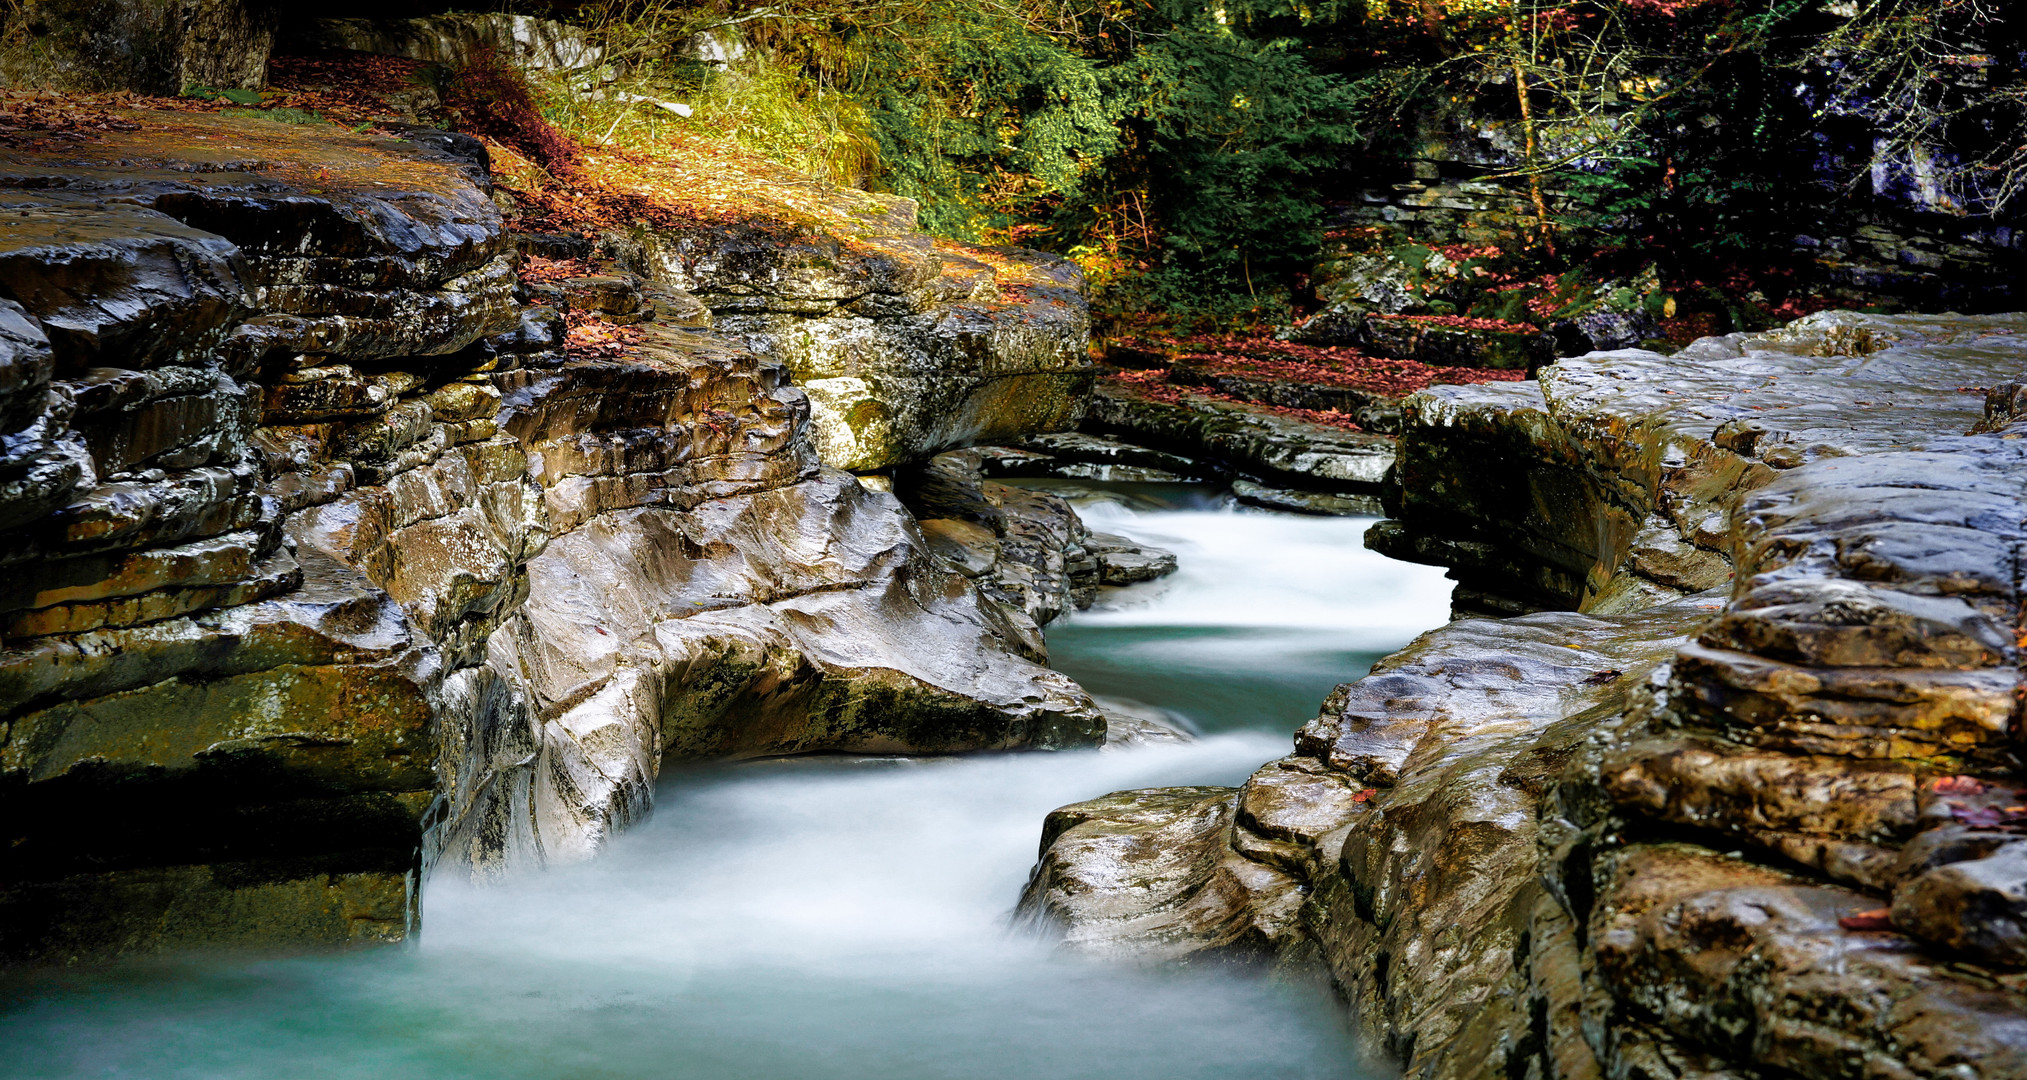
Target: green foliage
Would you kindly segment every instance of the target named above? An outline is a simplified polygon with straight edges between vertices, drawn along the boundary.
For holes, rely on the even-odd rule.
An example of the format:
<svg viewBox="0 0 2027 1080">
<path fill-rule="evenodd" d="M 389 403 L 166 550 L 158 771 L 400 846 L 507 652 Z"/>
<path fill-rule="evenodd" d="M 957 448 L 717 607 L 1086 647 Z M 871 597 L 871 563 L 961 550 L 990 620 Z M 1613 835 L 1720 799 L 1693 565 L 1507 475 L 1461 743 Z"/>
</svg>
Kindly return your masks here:
<svg viewBox="0 0 2027 1080">
<path fill-rule="evenodd" d="M 1487 172 L 1525 199 L 1514 245 L 1529 280 L 1587 265 L 1609 278 L 1664 257 L 1694 270 L 1772 261 L 1837 202 L 1817 184 L 1830 138 L 1864 148 L 1876 128 L 1899 153 L 1973 128 L 1984 148 L 1921 165 L 1963 189 L 1962 205 L 1995 205 L 2027 179 L 2027 92 L 2018 71 L 2020 17 L 1990 0 L 1515 0 L 810 0 L 633 0 L 595 7 L 626 90 L 695 106 L 687 120 L 583 86 L 551 95 L 551 115 L 584 142 L 652 140 L 659 126 L 710 134 L 840 181 L 875 185 L 917 199 L 929 229 L 954 238 L 1046 246 L 1078 257 L 1114 308 L 1177 312 L 1198 321 L 1270 318 L 1296 297 L 1321 248 L 1327 202 L 1348 165 L 1417 155 L 1430 117 L 1485 119 L 1508 165 Z M 734 34 L 752 47 L 725 69 L 674 58 L 697 32 Z M 1990 45 L 1988 90 L 1966 74 L 1968 34 Z M 1512 320 L 1521 301 L 1505 296 L 1460 304 L 1480 317 Z"/>
<path fill-rule="evenodd" d="M 924 226 L 943 234 L 974 241 L 1052 219 L 1064 204 L 1087 194 L 1087 185 L 1123 150 L 1120 124 L 1136 107 L 1128 86 L 1098 63 L 1002 9 L 956 0 L 939 0 L 924 6 L 907 34 L 876 34 L 861 42 L 860 76 L 848 90 L 866 109 L 878 145 L 885 186 L 922 202 Z"/>
<path fill-rule="evenodd" d="M 184 87 L 180 96 L 215 101 L 221 100 L 242 106 L 253 106 L 261 103 L 262 95 L 260 91 L 251 89 L 218 89 L 200 85 L 192 84 Z"/>
<path fill-rule="evenodd" d="M 1165 224 L 1165 270 L 1181 267 L 1212 286 L 1256 295 L 1263 280 L 1280 285 L 1311 263 L 1322 238 L 1322 202 L 1315 179 L 1337 166 L 1341 152 L 1355 140 L 1356 93 L 1342 77 L 1316 71 L 1295 39 L 1246 33 L 1241 13 L 1225 8 L 1223 24 L 1210 11 L 1182 0 L 1158 0 L 1154 9 L 1169 20 L 1161 37 L 1151 37 L 1127 70 L 1150 92 L 1141 101 L 1140 119 L 1148 132 L 1142 178 Z"/>
<path fill-rule="evenodd" d="M 221 115 L 264 120 L 287 124 L 309 126 L 323 126 L 331 123 L 326 118 L 313 111 L 290 108 L 258 109 L 235 109 L 221 110 Z"/>
<path fill-rule="evenodd" d="M 878 142 L 885 186 L 921 201 L 925 226 L 965 239 L 1007 239 L 1093 254 L 1106 250 L 1134 266 L 1112 298 L 1127 307 L 1161 308 L 1222 321 L 1282 305 L 1289 280 L 1312 263 L 1321 237 L 1322 202 L 1315 183 L 1355 138 L 1356 95 L 1350 81 L 1316 69 L 1301 40 L 1237 2 L 1218 9 L 1183 0 L 1160 0 L 1111 12 L 1095 6 L 1041 10 L 967 0 L 925 0 L 901 23 L 872 33 L 844 28 L 837 55 L 810 59 L 848 73 L 841 86 L 865 106 Z M 1137 235 L 1121 237 L 1129 217 Z"/>
</svg>

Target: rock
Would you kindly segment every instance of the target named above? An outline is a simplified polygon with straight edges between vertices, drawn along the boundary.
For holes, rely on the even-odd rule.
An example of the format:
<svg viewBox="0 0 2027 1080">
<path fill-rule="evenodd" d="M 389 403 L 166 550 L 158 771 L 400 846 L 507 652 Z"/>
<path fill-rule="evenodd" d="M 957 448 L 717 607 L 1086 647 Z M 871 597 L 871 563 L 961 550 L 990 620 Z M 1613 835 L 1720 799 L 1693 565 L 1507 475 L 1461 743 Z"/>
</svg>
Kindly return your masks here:
<svg viewBox="0 0 2027 1080">
<path fill-rule="evenodd" d="M 232 325 L 247 315 L 245 293 L 230 260 L 237 248 L 227 240 L 150 209 L 67 193 L 0 191 L 0 212 L 17 219 L 0 245 L 0 289 L 40 325 L 60 366 L 69 373 L 97 366 L 143 369 L 166 363 L 187 362 L 216 349 Z"/>
<path fill-rule="evenodd" d="M 1076 431 L 1032 436 L 1013 444 L 1015 448 L 1070 462 L 1098 466 L 1124 467 L 1163 472 L 1184 477 L 1207 475 L 1203 466 L 1187 457 Z"/>
<path fill-rule="evenodd" d="M 976 523 L 957 519 L 939 518 L 918 521 L 918 525 L 931 550 L 951 563 L 967 576 L 976 578 L 987 572 L 999 560 L 1001 549 L 999 542 L 992 530 Z"/>
<path fill-rule="evenodd" d="M 1627 312 L 1598 308 L 1550 327 L 1558 356 L 1579 356 L 1594 352 L 1632 349 L 1661 336 L 1660 329 L 1642 307 Z"/>
<path fill-rule="evenodd" d="M 1342 261 L 1332 268 L 1334 275 L 1318 289 L 1319 299 L 1326 301 L 1326 309 L 1315 318 L 1325 319 L 1326 326 L 1334 318 L 1356 318 L 1375 311 L 1385 314 L 1405 314 L 1427 310 L 1427 292 L 1415 282 L 1415 268 L 1385 252 L 1366 252 Z M 1440 260 L 1432 271 L 1439 276 L 1455 276 L 1448 260 L 1437 254 L 1431 260 Z M 1324 329 L 1312 320 L 1295 329 L 1317 335 Z M 1320 344 L 1352 344 L 1347 340 L 1316 340 Z M 1311 336 L 1298 336 L 1298 340 L 1311 340 Z"/>
<path fill-rule="evenodd" d="M 1592 929 L 1601 978 L 1669 1033 L 1730 1057 L 1813 1077 L 2011 1075 L 2027 1070 L 2027 1024 L 2021 1020 L 2022 998 L 1968 973 L 1953 972 L 1926 959 L 1891 934 L 1845 931 L 1839 920 L 1876 904 L 1868 897 L 1738 862 L 1688 845 L 1638 845 L 1613 856 L 1601 877 Z"/>
<path fill-rule="evenodd" d="M 1967 856 L 1935 866 L 1904 881 L 1894 893 L 1893 914 L 1895 924 L 1920 937 L 1987 962 L 2016 967 L 2027 965 L 2027 842 L 1999 843 L 1986 855 L 1962 848 L 1949 854 Z"/>
<path fill-rule="evenodd" d="M 1196 787 L 1126 791 L 1052 811 L 1043 827 L 1043 855 L 1016 910 L 1016 920 L 1059 935 L 1062 945 L 1082 953 L 1163 959 L 1187 955 L 1207 946 L 1269 956 L 1292 937 L 1297 904 L 1284 899 L 1289 890 L 1286 876 L 1228 851 L 1222 837 L 1230 829 L 1238 793 L 1231 788 Z"/>
<path fill-rule="evenodd" d="M 84 213 L 110 229 L 114 220 L 93 209 L 101 201 L 113 207 L 136 260 L 148 235 L 163 294 L 145 280 L 93 282 L 90 294 L 122 297 L 125 326 L 148 325 L 146 315 L 176 304 L 178 333 L 146 336 L 149 363 L 161 363 L 177 350 L 201 349 L 235 315 L 233 304 L 244 303 L 262 317 L 237 323 L 225 362 L 237 373 L 280 353 L 342 354 L 352 359 L 448 354 L 516 324 L 512 274 L 497 211 L 448 156 L 418 144 L 265 121 L 196 113 L 136 114 L 146 121 L 133 131 L 113 131 L 85 143 L 0 152 L 0 201 L 25 208 L 40 203 L 39 221 Z M 77 349 L 121 348 L 118 327 L 88 313 L 58 314 L 62 302 L 52 283 L 31 310 L 47 310 L 70 330 Z M 317 196 L 274 188 L 268 172 L 274 160 L 292 160 L 321 171 Z M 187 277 L 171 271 L 165 244 L 211 246 Z M 232 247 L 245 257 L 234 285 L 215 253 Z M 108 249 L 107 274 L 148 273 L 146 261 L 120 264 Z M 66 179 L 55 203 L 44 182 L 53 171 Z M 305 234 L 322 238 L 315 255 L 300 250 Z"/>
<path fill-rule="evenodd" d="M 709 308 L 718 331 L 785 365 L 811 398 L 814 443 L 827 465 L 870 473 L 925 459 L 945 449 L 1072 427 L 1092 380 L 1083 276 L 1071 263 L 1038 252 L 964 246 L 920 233 L 912 200 L 825 188 L 786 175 L 770 196 L 783 219 L 801 223 L 785 239 L 778 230 L 742 225 L 677 233 L 630 232 L 605 238 L 628 269 L 660 287 L 683 290 Z"/>
<path fill-rule="evenodd" d="M 1101 749 L 1109 750 L 1150 745 L 1176 744 L 1195 741 L 1195 736 L 1188 728 L 1187 721 L 1168 710 L 1122 699 L 1095 696 L 1096 702 L 1105 715 L 1106 723 L 1105 743 Z"/>
<path fill-rule="evenodd" d="M 934 527 L 941 542 L 960 546 L 952 561 L 980 567 L 971 576 L 978 580 L 981 591 L 1036 629 L 1074 608 L 1088 606 L 1095 597 L 1101 574 L 1101 565 L 1085 545 L 1090 534 L 1067 501 L 1058 496 L 983 480 L 981 452 L 965 449 L 939 455 L 922 466 L 901 471 L 896 478 L 896 493 L 923 522 L 945 522 Z M 1039 630 L 1031 630 L 1037 655 L 1041 655 Z"/>
<path fill-rule="evenodd" d="M 1783 333 L 1742 341 L 1740 357 L 1686 365 L 1637 349 L 1565 360 L 1544 371 L 1540 383 L 1431 388 L 1408 398 L 1398 475 L 1401 525 L 1368 535 L 1396 557 L 1440 561 L 1483 543 L 1493 557 L 1456 568 L 1467 603 L 1486 593 L 1520 606 L 1589 608 L 1607 595 L 1614 577 L 1628 570 L 1670 590 L 1712 583 L 1727 552 L 1726 522 L 1736 500 L 1788 469 L 1824 458 L 1918 449 L 1964 433 L 1978 420 L 1973 401 L 1956 387 L 1995 384 L 2009 362 L 2001 341 L 2027 330 L 2019 316 L 1919 318 L 1895 325 L 1870 316 L 1826 312 Z M 1899 345 L 1851 355 L 1838 342 L 1882 343 L 1889 334 Z M 1627 562 L 1635 546 L 1644 552 L 1637 566 Z"/>
<path fill-rule="evenodd" d="M 513 233 L 514 247 L 525 256 L 535 256 L 558 261 L 587 260 L 593 256 L 596 245 L 590 238 L 564 233 Z"/>
<path fill-rule="evenodd" d="M 406 19 L 318 18 L 298 20 L 287 27 L 284 40 L 295 49 L 309 51 L 338 49 L 397 56 L 455 66 L 466 64 L 481 50 L 494 50 L 520 67 L 543 70 L 596 68 L 604 62 L 601 49 L 587 41 L 581 30 L 558 22 L 521 15 L 493 13 L 448 13 Z"/>
<path fill-rule="evenodd" d="M 1225 798 L 1190 789 L 1130 793 L 1067 810 L 1022 901 L 1083 947 L 1173 957 L 1221 950 L 1248 918 L 1294 927 L 1272 947 L 1287 962 L 1320 955 L 1366 1036 L 1416 1076 L 2011 1076 L 2027 1073 L 2027 1002 L 2018 985 L 2027 794 L 2016 754 L 2018 547 L 2027 510 L 2014 392 L 1992 377 L 2020 352 L 2020 316 L 1876 318 L 1838 314 L 1703 350 L 1690 365 L 1621 352 L 1565 362 L 1543 372 L 1542 388 L 1439 388 L 1410 400 L 1394 520 L 1374 527 L 1375 547 L 1453 564 L 1485 605 L 1516 596 L 1587 611 L 1452 621 L 1338 690 L 1297 737 L 1297 756 L 1267 765 L 1239 791 L 1229 827 L 1214 819 Z M 1282 876 L 1260 893 L 1205 885 L 1236 857 Z M 1956 386 L 1997 385 L 1980 419 Z M 1165 862 L 1145 850 L 1144 835 L 1172 843 Z"/>
<path fill-rule="evenodd" d="M 1240 502 L 1270 509 L 1327 516 L 1360 516 L 1381 517 L 1384 511 L 1378 498 L 1371 495 L 1337 494 L 1268 487 L 1238 478 L 1230 484 L 1233 494 Z"/>
<path fill-rule="evenodd" d="M 1190 476 L 1156 468 L 1081 460 L 1085 455 L 1074 449 L 1064 456 L 1007 446 L 978 447 L 984 475 L 995 478 L 1054 478 L 1126 483 L 1190 483 Z M 1129 449 L 1126 444 L 1105 440 L 1092 440 Z M 1102 449 L 1090 456 L 1103 455 Z"/>
<path fill-rule="evenodd" d="M 1095 390 L 1082 428 L 1086 433 L 1148 447 L 1190 459 L 1199 471 L 1209 466 L 1222 475 L 1236 473 L 1270 485 L 1338 493 L 1376 494 L 1393 463 L 1393 439 L 1301 421 L 1260 407 L 1189 395 L 1172 404 L 1114 383 L 1104 383 Z"/>
<path fill-rule="evenodd" d="M 109 4 L 61 0 L 36 0 L 13 11 L 3 24 L 10 44 L 0 52 L 0 79 L 13 86 L 37 86 L 86 91 L 128 90 L 170 97 L 191 86 L 256 89 L 263 86 L 276 28 L 276 11 L 270 6 L 245 0 L 181 0 L 172 4 L 122 0 Z"/>
<path fill-rule="evenodd" d="M 743 58 L 747 50 L 744 42 L 734 28 L 720 28 L 715 30 L 698 32 L 687 38 L 682 47 L 682 54 L 684 58 L 724 69 L 733 61 Z"/>
<path fill-rule="evenodd" d="M 1139 544 L 1125 537 L 1104 533 L 1089 533 L 1083 543 L 1084 549 L 1099 561 L 1100 584 L 1118 586 L 1150 581 L 1174 572 L 1177 567 L 1177 559 L 1174 553 L 1155 547 Z"/>
<path fill-rule="evenodd" d="M 17 226 L 0 245 L 0 560 L 0 803 L 11 841 L 0 855 L 0 960 L 56 961 L 224 945 L 282 949 L 397 941 L 415 930 L 422 879 L 435 872 L 480 876 L 585 857 L 648 810 L 663 761 L 839 750 L 892 753 L 1097 746 L 1107 717 L 1073 681 L 1043 667 L 1034 621 L 1003 608 L 933 554 L 899 502 L 817 462 L 808 400 L 782 367 L 719 335 L 694 299 L 613 273 L 569 282 L 554 294 L 634 326 L 617 346 L 572 355 L 556 308 L 521 306 L 508 235 L 480 183 L 484 161 L 443 140 L 379 138 L 201 114 L 130 112 L 136 129 L 0 150 L 0 202 Z M 978 490 L 1021 596 L 1071 601 L 1096 589 L 1100 571 L 1067 504 L 1040 494 Z M 985 340 L 965 364 L 991 368 L 999 345 Z"/>
<path fill-rule="evenodd" d="M 1268 372 L 1242 372 L 1226 370 L 1216 364 L 1217 358 L 1184 355 L 1174 358 L 1166 373 L 1170 385 L 1204 387 L 1234 399 L 1284 408 L 1339 412 L 1355 415 L 1378 415 L 1394 403 L 1382 394 L 1351 387 L 1278 376 Z"/>
<path fill-rule="evenodd" d="M 613 315 L 628 315 L 639 309 L 642 303 L 642 293 L 637 283 L 629 277 L 613 275 L 600 275 L 564 279 L 558 283 L 571 308 Z"/>
<path fill-rule="evenodd" d="M 1532 370 L 1556 359 L 1556 341 L 1550 334 L 1529 329 L 1503 330 L 1450 325 L 1427 317 L 1370 315 L 1364 318 L 1355 344 L 1374 354 L 1439 366 L 1453 366 Z"/>
</svg>

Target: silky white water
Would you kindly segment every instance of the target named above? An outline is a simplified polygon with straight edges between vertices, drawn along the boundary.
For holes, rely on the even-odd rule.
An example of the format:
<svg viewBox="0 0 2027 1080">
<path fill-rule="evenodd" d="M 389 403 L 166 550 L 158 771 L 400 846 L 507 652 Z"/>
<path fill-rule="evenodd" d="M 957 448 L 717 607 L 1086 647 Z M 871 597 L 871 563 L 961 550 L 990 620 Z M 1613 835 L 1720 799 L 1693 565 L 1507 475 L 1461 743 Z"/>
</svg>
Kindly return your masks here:
<svg viewBox="0 0 2027 1080">
<path fill-rule="evenodd" d="M 1227 512 L 1106 509 L 1090 508 L 1094 525 L 1178 548 L 1185 568 L 1170 583 L 1118 591 L 1050 636 L 1131 633 L 1115 693 L 1176 710 L 1213 733 L 1195 744 L 1119 751 L 929 759 L 804 759 L 685 771 L 664 776 L 653 820 L 619 839 L 596 863 L 529 874 L 487 889 L 438 881 L 425 894 L 423 935 L 414 947 L 327 958 L 162 960 L 9 977 L 0 1006 L 0 1076 L 133 1077 L 862 1078 L 1313 1078 L 1361 1076 L 1337 1005 L 1325 992 L 1211 964 L 1187 970 L 1143 970 L 1057 956 L 1046 942 L 1008 930 L 1006 918 L 1033 861 L 1040 822 L 1052 807 L 1127 787 L 1239 782 L 1258 765 L 1287 751 L 1290 719 L 1266 709 L 1197 708 L 1162 667 L 1183 663 L 1187 682 L 1292 683 L 1353 678 L 1364 669 L 1321 671 L 1327 657 L 1382 652 L 1443 617 L 1441 590 L 1355 546 L 1360 522 Z M 1273 676 L 1270 641 L 1313 642 L 1329 641 L 1302 654 L 1303 678 Z"/>
<path fill-rule="evenodd" d="M 1363 547 L 1363 534 L 1374 519 L 1302 516 L 1247 509 L 1211 492 L 1178 486 L 1120 485 L 1090 493 L 1067 484 L 1050 486 L 1077 497 L 1079 513 L 1090 527 L 1168 548 L 1178 553 L 1179 571 L 1155 582 L 1107 591 L 1093 607 L 1050 626 L 1051 661 L 1095 694 L 1131 699 L 1181 714 L 1202 731 L 1260 730 L 1289 733 L 1310 719 L 1333 686 L 1363 676 L 1373 663 L 1444 620 L 1452 587 L 1441 569 L 1392 561 Z"/>
</svg>

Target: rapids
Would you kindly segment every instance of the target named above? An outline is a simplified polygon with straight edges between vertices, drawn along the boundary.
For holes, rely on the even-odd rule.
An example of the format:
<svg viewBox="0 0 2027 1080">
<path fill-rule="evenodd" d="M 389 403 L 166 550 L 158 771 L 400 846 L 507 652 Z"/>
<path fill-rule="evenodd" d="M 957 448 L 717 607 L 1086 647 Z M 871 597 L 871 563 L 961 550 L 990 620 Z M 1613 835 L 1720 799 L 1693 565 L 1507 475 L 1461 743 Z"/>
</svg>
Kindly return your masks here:
<svg viewBox="0 0 2027 1080">
<path fill-rule="evenodd" d="M 1080 500 L 1091 525 L 1175 549 L 1183 568 L 1168 580 L 1116 590 L 1049 633 L 1057 663 L 1096 692 L 1161 708 L 1204 735 L 1195 743 L 1094 752 L 927 759 L 805 758 L 667 772 L 652 821 L 618 838 L 600 859 L 482 887 L 440 879 L 424 895 L 425 927 L 415 947 L 330 956 L 170 958 L 9 976 L 0 986 L 0 1077 L 580 1078 L 622 1076 L 721 1078 L 967 1078 L 1338 1078 L 1362 1076 L 1336 1003 L 1321 989 L 1215 965 L 1154 971 L 1054 955 L 1047 943 L 1009 930 L 1006 917 L 1033 860 L 1040 822 L 1052 807 L 1126 787 L 1235 782 L 1277 755 L 1330 687 L 1444 618 L 1448 590 L 1438 571 L 1386 561 L 1358 545 L 1365 521 L 1237 511 L 1202 489 L 1116 489 Z"/>
</svg>

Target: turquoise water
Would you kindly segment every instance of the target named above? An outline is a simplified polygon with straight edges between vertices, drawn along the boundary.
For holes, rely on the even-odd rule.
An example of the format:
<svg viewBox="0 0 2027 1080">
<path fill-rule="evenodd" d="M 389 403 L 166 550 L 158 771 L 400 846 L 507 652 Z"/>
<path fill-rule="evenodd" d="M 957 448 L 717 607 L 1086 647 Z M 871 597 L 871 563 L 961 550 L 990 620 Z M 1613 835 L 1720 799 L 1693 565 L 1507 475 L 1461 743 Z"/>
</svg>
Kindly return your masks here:
<svg viewBox="0 0 2027 1080">
<path fill-rule="evenodd" d="M 1047 628 L 1051 662 L 1095 693 L 1161 707 L 1201 732 L 1266 731 L 1289 733 L 1309 720 L 1333 686 L 1365 675 L 1373 663 L 1444 620 L 1452 585 L 1437 568 L 1398 563 L 1365 549 L 1361 538 L 1373 519 L 1299 516 L 1244 508 L 1204 488 L 1115 485 L 1077 498 L 1080 513 L 1093 530 L 1116 533 L 1177 551 L 1180 569 L 1161 581 L 1105 591 L 1093 608 L 1058 621 Z M 1080 494 L 1075 485 L 1055 485 L 1059 493 Z"/>
<path fill-rule="evenodd" d="M 928 1080 L 1362 1078 L 1338 1004 L 1325 992 L 1211 964 L 1179 972 L 1104 965 L 1057 955 L 1042 941 L 1008 932 L 1006 918 L 1033 861 L 1040 820 L 1052 807 L 1126 787 L 1235 782 L 1288 748 L 1288 735 L 1333 683 L 1413 632 L 1387 604 L 1403 603 L 1397 564 L 1359 562 L 1356 573 L 1302 567 L 1317 557 L 1350 557 L 1358 523 L 1217 511 L 1096 508 L 1097 525 L 1177 546 L 1188 568 L 1167 586 L 1122 590 L 1050 636 L 1064 666 L 1104 691 L 1177 710 L 1210 734 L 1195 744 L 1114 751 L 915 760 L 819 758 L 694 770 L 664 777 L 654 817 L 589 864 L 522 875 L 488 888 L 438 880 L 426 892 L 420 942 L 401 949 L 309 958 L 181 958 L 9 976 L 0 983 L 0 1077 L 699 1078 Z M 1419 613 L 1424 626 L 1443 618 L 1438 603 Z"/>
</svg>

